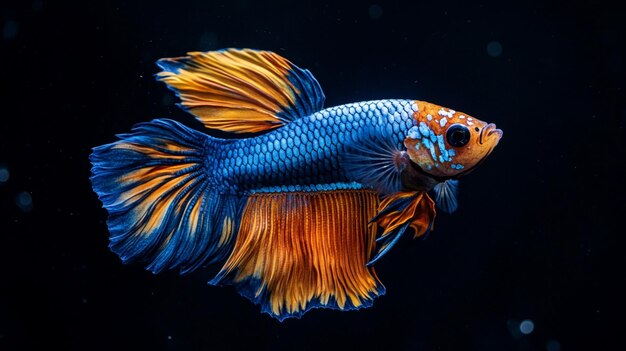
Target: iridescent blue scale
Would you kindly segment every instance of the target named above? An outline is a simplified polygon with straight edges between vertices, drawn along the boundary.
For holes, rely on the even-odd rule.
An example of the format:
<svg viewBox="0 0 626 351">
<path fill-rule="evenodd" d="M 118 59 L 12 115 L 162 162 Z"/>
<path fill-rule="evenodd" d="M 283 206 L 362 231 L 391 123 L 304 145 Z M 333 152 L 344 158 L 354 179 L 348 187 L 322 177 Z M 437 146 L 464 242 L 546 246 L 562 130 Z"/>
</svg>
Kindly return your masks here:
<svg viewBox="0 0 626 351">
<path fill-rule="evenodd" d="M 371 142 L 373 136 L 377 135 L 397 144 L 401 144 L 410 128 L 416 123 L 412 116 L 418 106 L 411 100 L 379 100 L 348 104 L 329 108 L 299 119 L 269 133 L 251 138 L 241 139 L 223 145 L 222 155 L 220 165 L 224 191 L 233 193 L 257 191 L 261 187 L 269 191 L 285 191 L 289 185 L 297 185 L 299 189 L 305 189 L 315 184 L 349 184 L 355 180 L 348 177 L 341 163 L 342 158 L 354 144 Z"/>
</svg>

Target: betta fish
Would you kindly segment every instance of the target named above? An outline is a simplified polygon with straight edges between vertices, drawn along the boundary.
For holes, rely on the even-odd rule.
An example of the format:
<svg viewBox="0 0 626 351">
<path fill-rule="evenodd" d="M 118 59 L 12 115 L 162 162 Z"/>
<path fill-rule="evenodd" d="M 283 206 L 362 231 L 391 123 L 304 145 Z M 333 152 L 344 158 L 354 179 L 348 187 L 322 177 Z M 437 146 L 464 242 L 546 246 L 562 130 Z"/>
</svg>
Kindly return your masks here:
<svg viewBox="0 0 626 351">
<path fill-rule="evenodd" d="M 124 263 L 139 262 L 154 274 L 174 268 L 182 274 L 211 269 L 211 285 L 230 285 L 275 319 L 298 318 L 313 308 L 353 310 L 371 306 L 375 298 L 386 292 L 373 267 L 404 236 L 422 237 L 432 229 L 437 207 L 450 213 L 456 209 L 457 179 L 473 170 L 491 153 L 503 134 L 501 130 L 468 114 L 423 101 L 407 99 L 388 99 L 351 103 L 324 109 L 325 94 L 312 74 L 273 52 L 244 49 L 227 49 L 208 52 L 191 52 L 182 57 L 158 59 L 157 79 L 165 83 L 181 100 L 179 106 L 196 117 L 207 128 L 220 133 L 205 133 L 170 119 L 157 119 L 135 125 L 129 133 L 117 135 L 117 141 L 93 148 L 91 184 L 108 213 L 109 247 Z"/>
</svg>

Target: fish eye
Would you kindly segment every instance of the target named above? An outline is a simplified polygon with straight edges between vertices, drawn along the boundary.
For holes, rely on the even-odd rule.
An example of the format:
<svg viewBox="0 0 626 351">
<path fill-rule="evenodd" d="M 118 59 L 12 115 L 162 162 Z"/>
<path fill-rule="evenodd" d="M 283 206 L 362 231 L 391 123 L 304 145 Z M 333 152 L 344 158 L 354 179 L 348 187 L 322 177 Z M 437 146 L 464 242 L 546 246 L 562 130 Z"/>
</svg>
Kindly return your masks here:
<svg viewBox="0 0 626 351">
<path fill-rule="evenodd" d="M 450 127 L 447 132 L 446 135 L 447 142 L 454 147 L 461 147 L 465 145 L 469 142 L 470 138 L 470 132 L 467 127 L 459 124 L 455 124 Z"/>
</svg>

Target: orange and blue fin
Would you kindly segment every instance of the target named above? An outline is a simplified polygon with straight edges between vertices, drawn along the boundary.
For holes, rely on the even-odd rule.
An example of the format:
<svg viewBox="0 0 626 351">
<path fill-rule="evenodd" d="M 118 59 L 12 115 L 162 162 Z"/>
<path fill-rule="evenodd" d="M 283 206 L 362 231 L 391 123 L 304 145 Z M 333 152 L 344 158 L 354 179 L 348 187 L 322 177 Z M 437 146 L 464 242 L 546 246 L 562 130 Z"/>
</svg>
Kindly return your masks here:
<svg viewBox="0 0 626 351">
<path fill-rule="evenodd" d="M 363 189 L 337 190 L 313 192 L 257 193 L 250 195 L 243 211 L 237 238 L 230 256 L 211 284 L 233 284 L 241 295 L 261 306 L 261 310 L 280 320 L 291 317 L 299 317 L 312 308 L 327 308 L 343 310 L 351 310 L 371 306 L 375 297 L 385 294 L 385 289 L 378 279 L 373 268 L 366 265 L 375 249 L 376 227 L 368 224 L 369 219 L 375 215 L 378 204 L 378 196 L 374 191 Z"/>
<path fill-rule="evenodd" d="M 419 191 L 417 192 L 398 192 L 388 196 L 380 202 L 377 215 L 369 221 L 376 224 L 383 229 L 382 233 L 377 240 L 377 251 L 374 257 L 369 261 L 368 266 L 372 265 L 379 261 L 404 235 L 408 228 L 412 228 L 414 233 L 414 238 L 422 236 L 428 233 L 432 228 L 436 214 L 435 205 L 431 198 L 424 192 Z"/>
<path fill-rule="evenodd" d="M 205 264 L 223 260 L 231 250 L 239 214 L 243 201 L 237 197 L 220 195 L 212 186 L 212 180 L 207 170 L 211 168 L 211 153 L 224 140 L 213 138 L 171 120 L 160 119 L 136 125 L 129 134 L 118 135 L 119 141 L 94 148 L 90 158 L 93 166 L 91 180 L 93 188 L 109 214 L 107 222 L 110 234 L 110 248 L 125 262 L 145 262 L 148 269 L 156 273 L 173 268 L 180 268 L 181 272 L 189 272 Z"/>
<path fill-rule="evenodd" d="M 303 70 L 284 58 L 272 52 L 247 49 L 228 49 L 219 51 L 203 52 L 191 52 L 183 57 L 161 59 L 156 63 L 163 71 L 157 74 L 157 79 L 166 83 L 179 97 L 182 101 L 179 106 L 191 113 L 208 128 L 237 133 L 255 133 L 276 128 L 296 119 L 307 116 L 322 109 L 325 97 L 318 82 L 308 70 Z"/>
</svg>

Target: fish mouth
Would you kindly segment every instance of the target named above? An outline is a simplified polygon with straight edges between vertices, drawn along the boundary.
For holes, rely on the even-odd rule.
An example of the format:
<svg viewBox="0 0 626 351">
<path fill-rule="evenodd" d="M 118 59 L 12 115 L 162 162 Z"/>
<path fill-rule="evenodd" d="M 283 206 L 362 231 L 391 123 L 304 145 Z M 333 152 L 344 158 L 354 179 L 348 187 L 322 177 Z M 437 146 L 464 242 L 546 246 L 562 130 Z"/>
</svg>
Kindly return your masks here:
<svg viewBox="0 0 626 351">
<path fill-rule="evenodd" d="M 494 123 L 490 123 L 482 129 L 482 130 L 479 137 L 479 144 L 482 144 L 493 138 L 497 138 L 494 143 L 493 147 L 495 147 L 501 138 L 503 134 L 502 130 L 496 128 L 496 126 Z"/>
</svg>

